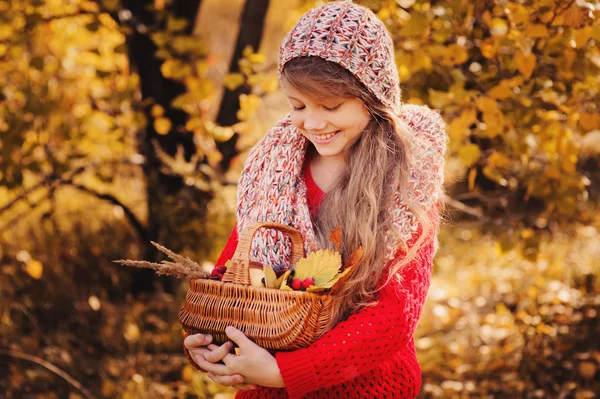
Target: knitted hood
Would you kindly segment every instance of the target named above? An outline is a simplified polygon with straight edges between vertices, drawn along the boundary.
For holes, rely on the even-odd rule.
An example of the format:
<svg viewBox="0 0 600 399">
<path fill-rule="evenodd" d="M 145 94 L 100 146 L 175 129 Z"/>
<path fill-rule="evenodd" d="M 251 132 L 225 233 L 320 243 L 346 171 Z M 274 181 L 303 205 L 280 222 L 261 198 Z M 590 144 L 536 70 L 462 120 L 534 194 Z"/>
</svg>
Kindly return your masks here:
<svg viewBox="0 0 600 399">
<path fill-rule="evenodd" d="M 351 72 L 384 104 L 392 109 L 414 132 L 419 145 L 415 148 L 417 165 L 409 178 L 410 200 L 426 205 L 438 199 L 442 191 L 444 158 L 446 139 L 443 122 L 439 114 L 423 106 L 401 104 L 398 74 L 394 59 L 393 43 L 383 23 L 368 9 L 348 1 L 329 3 L 310 10 L 303 15 L 281 44 L 279 58 L 279 74 L 289 60 L 302 56 L 316 56 L 339 64 Z M 318 249 L 306 197 L 306 185 L 301 173 L 308 141 L 292 123 L 288 115 L 282 119 L 252 148 L 246 161 L 238 186 L 237 221 L 238 235 L 253 221 L 270 221 L 292 226 L 299 230 L 305 242 L 305 255 Z M 284 234 L 274 230 L 261 229 L 254 235 L 249 258 L 269 265 L 276 270 L 289 266 L 291 254 L 291 243 Z M 393 225 L 396 231 L 386 231 L 386 260 L 392 260 L 401 240 L 406 243 L 418 229 L 415 217 L 397 192 L 393 211 Z"/>
</svg>

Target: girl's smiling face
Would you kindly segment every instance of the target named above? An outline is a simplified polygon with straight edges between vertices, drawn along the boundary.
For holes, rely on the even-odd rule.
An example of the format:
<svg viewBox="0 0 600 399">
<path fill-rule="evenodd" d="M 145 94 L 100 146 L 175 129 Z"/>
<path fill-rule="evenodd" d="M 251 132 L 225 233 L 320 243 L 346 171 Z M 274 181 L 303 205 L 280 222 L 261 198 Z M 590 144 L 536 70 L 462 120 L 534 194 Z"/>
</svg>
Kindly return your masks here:
<svg viewBox="0 0 600 399">
<path fill-rule="evenodd" d="M 290 103 L 291 122 L 312 143 L 321 156 L 338 160 L 343 159 L 343 155 L 348 145 L 356 140 L 364 130 L 371 118 L 369 113 L 363 103 L 356 97 L 349 98 L 333 97 L 318 99 L 311 98 L 294 88 L 284 86 L 285 93 Z"/>
</svg>

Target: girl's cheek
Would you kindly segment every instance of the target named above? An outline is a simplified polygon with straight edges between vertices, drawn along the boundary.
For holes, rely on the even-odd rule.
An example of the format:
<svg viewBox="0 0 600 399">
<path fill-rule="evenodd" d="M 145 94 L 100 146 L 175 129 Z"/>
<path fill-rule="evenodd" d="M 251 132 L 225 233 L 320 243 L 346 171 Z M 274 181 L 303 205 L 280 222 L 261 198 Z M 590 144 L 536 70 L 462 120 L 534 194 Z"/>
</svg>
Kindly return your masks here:
<svg viewBox="0 0 600 399">
<path fill-rule="evenodd" d="M 302 122 L 300 117 L 299 119 L 296 115 L 295 117 L 293 111 L 290 116 L 290 120 L 291 122 L 296 128 L 301 129 L 302 129 Z"/>
</svg>

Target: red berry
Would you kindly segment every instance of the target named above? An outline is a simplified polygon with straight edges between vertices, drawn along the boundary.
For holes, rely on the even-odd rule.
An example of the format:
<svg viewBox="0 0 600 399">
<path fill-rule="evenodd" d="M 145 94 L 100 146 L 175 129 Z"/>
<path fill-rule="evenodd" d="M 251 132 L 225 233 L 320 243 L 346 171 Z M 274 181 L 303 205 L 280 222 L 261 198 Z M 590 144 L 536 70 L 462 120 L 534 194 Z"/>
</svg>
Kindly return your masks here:
<svg viewBox="0 0 600 399">
<path fill-rule="evenodd" d="M 302 282 L 301 280 L 296 278 L 292 280 L 291 287 L 292 289 L 297 291 L 298 289 L 299 291 L 302 286 Z"/>
<path fill-rule="evenodd" d="M 314 279 L 309 277 L 309 278 L 304 279 L 302 282 L 302 287 L 306 289 L 311 286 L 314 285 Z"/>
<path fill-rule="evenodd" d="M 225 266 L 217 266 L 216 269 L 220 274 L 224 274 L 227 270 L 227 267 Z"/>
<path fill-rule="evenodd" d="M 219 274 L 218 270 L 216 268 L 214 269 L 213 269 L 210 275 L 210 277 L 217 277 Z"/>
</svg>

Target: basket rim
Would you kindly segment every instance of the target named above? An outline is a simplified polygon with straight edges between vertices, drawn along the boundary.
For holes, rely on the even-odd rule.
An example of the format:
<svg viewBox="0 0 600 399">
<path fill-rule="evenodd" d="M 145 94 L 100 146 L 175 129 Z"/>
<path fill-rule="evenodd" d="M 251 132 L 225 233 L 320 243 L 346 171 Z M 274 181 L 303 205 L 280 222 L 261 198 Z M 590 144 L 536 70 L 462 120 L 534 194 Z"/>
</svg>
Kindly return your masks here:
<svg viewBox="0 0 600 399">
<path fill-rule="evenodd" d="M 318 298 L 324 300 L 329 297 L 331 297 L 330 291 L 320 294 L 307 291 L 282 290 L 274 288 L 260 287 L 249 285 L 238 284 L 231 282 L 224 282 L 220 280 L 216 280 L 201 278 L 195 278 L 190 280 L 190 288 L 194 285 L 201 284 L 226 285 L 229 285 L 244 289 L 257 291 L 261 292 L 261 291 L 280 295 L 284 296 L 297 297 L 302 297 L 304 296 L 314 298 Z"/>
</svg>

